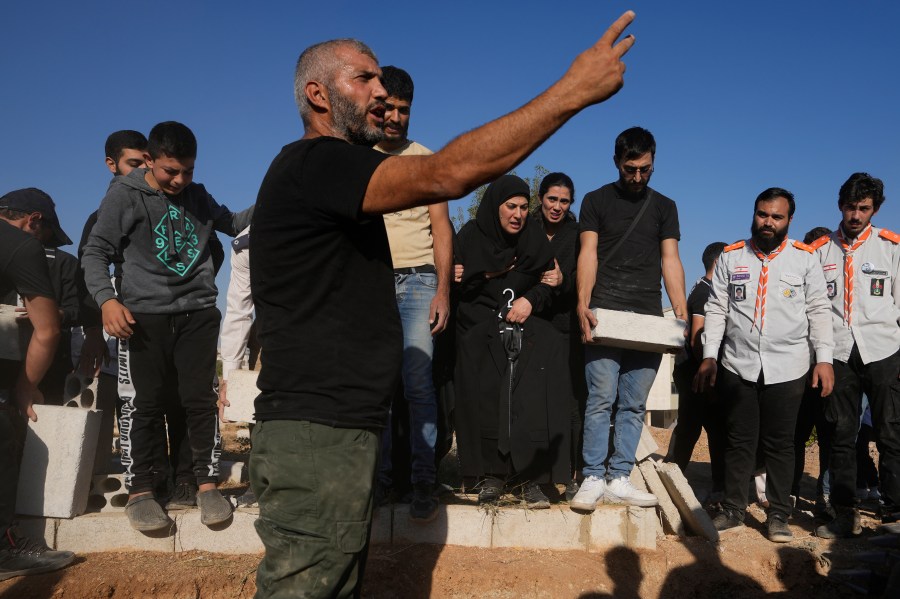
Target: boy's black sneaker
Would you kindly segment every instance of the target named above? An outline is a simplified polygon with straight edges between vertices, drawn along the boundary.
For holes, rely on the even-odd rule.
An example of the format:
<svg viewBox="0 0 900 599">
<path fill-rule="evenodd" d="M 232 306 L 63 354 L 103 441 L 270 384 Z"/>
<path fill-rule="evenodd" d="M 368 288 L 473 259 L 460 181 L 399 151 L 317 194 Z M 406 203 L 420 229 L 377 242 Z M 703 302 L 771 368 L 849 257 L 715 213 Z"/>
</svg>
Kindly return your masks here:
<svg viewBox="0 0 900 599">
<path fill-rule="evenodd" d="M 550 505 L 549 499 L 547 497 L 536 483 L 530 482 L 523 485 L 522 499 L 526 507 L 530 509 L 549 509 Z"/>
<path fill-rule="evenodd" d="M 770 514 L 767 520 L 767 536 L 770 541 L 777 543 L 783 543 L 793 541 L 793 535 L 788 525 L 786 516 L 779 514 Z"/>
<path fill-rule="evenodd" d="M 54 571 L 66 566 L 74 560 L 74 554 L 69 551 L 53 551 L 41 541 L 18 536 L 13 530 L 9 528 L 0 540 L 0 581 L 19 576 L 24 576 L 44 573 Z"/>
<path fill-rule="evenodd" d="M 166 505 L 167 510 L 187 509 L 197 506 L 196 496 L 199 488 L 193 483 L 185 482 L 177 484 L 173 493 Z"/>
<path fill-rule="evenodd" d="M 425 482 L 415 482 L 409 509 L 409 515 L 411 519 L 420 522 L 428 522 L 433 520 L 436 516 L 439 503 L 437 499 L 433 494 L 433 484 Z"/>
<path fill-rule="evenodd" d="M 580 486 L 577 480 L 573 478 L 573 480 L 566 484 L 565 491 L 565 498 L 567 502 L 571 502 L 579 490 Z"/>
<path fill-rule="evenodd" d="M 741 514 L 735 511 L 723 508 L 721 512 L 713 518 L 713 525 L 717 531 L 724 531 L 737 528 L 743 526 L 744 514 Z"/>
</svg>

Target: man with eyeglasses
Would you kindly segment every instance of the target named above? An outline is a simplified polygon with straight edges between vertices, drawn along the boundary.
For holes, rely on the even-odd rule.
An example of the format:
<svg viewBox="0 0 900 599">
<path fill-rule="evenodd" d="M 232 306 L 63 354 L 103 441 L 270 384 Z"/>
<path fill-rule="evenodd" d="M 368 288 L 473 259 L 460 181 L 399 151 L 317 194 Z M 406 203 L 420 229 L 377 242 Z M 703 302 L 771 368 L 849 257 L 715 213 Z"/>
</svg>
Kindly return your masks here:
<svg viewBox="0 0 900 599">
<path fill-rule="evenodd" d="M 652 134 L 644 128 L 634 127 L 620 133 L 615 142 L 614 162 L 619 173 L 618 180 L 589 193 L 584 198 L 579 218 L 581 247 L 577 264 L 578 314 L 584 341 L 590 341 L 597 322 L 591 309 L 599 308 L 662 316 L 660 278 L 664 281 L 668 297 L 678 319 L 685 319 L 687 313 L 683 270 L 678 251 L 680 233 L 676 204 L 647 185 L 653 172 L 656 145 Z M 657 497 L 632 486 L 629 478 L 642 428 L 647 398 L 661 361 L 661 354 L 635 350 L 588 345 L 585 352 L 585 374 L 589 391 L 584 422 L 584 481 L 569 507 L 582 511 L 592 511 L 600 501 L 640 506 L 656 506 Z M 608 457 L 610 420 L 614 404 L 616 408 L 614 451 Z"/>
</svg>

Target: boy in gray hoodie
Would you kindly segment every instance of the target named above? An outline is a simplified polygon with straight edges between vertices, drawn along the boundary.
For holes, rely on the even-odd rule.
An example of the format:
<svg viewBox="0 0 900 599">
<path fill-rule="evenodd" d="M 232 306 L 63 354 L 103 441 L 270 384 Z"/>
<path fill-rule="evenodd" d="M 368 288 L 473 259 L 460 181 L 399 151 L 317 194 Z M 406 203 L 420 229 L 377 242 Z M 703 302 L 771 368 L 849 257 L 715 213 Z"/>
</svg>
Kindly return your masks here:
<svg viewBox="0 0 900 599">
<path fill-rule="evenodd" d="M 250 224 L 253 207 L 236 214 L 216 202 L 203 186 L 192 182 L 197 148 L 195 136 L 185 125 L 171 121 L 158 124 L 150 131 L 146 169 L 136 169 L 125 177 L 116 177 L 101 204 L 97 221 L 85 246 L 82 261 L 87 289 L 101 308 L 104 330 L 120 340 L 118 390 L 123 404 L 120 421 L 120 444 L 129 500 L 125 511 L 133 528 L 144 531 L 167 529 L 173 523 L 153 497 L 154 453 L 166 405 L 165 390 L 174 384 L 186 413 L 202 522 L 208 526 L 224 522 L 230 517 L 230 505 L 216 489 L 220 440 L 214 389 L 216 345 L 221 315 L 216 307 L 215 272 L 208 245 L 213 229 L 234 236 Z M 123 255 L 121 293 L 118 297 L 108 277 L 108 266 L 115 255 Z"/>
</svg>

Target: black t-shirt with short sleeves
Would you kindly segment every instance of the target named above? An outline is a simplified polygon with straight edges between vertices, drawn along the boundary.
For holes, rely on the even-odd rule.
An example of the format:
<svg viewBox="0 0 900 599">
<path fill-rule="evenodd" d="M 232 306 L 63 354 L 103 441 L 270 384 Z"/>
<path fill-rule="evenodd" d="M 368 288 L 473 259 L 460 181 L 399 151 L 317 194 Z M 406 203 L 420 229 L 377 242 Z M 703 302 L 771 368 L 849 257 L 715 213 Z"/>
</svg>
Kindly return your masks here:
<svg viewBox="0 0 900 599">
<path fill-rule="evenodd" d="M 689 321 L 695 315 L 705 317 L 705 306 L 709 297 L 711 289 L 711 281 L 704 276 L 696 282 L 687 299 L 687 308 Z"/>
<path fill-rule="evenodd" d="M 382 217 L 362 214 L 361 204 L 373 172 L 388 155 L 334 138 L 322 137 L 298 141 L 284 147 L 269 168 L 260 189 L 251 230 L 250 272 L 259 338 L 263 348 L 258 385 L 261 391 L 255 402 L 256 420 L 307 420 L 336 427 L 377 428 L 385 426 L 389 401 L 398 381 L 402 352 L 402 335 L 395 295 L 390 249 Z"/>
<path fill-rule="evenodd" d="M 26 297 L 39 296 L 53 299 L 55 295 L 51 281 L 44 249 L 37 239 L 0 219 L 0 299 L 0 303 L 16 305 L 16 294 Z M 0 359 L 0 389 L 8 389 L 14 386 L 20 365 L 19 361 Z"/>
<path fill-rule="evenodd" d="M 680 239 L 677 209 L 674 201 L 648 188 L 644 196 L 634 198 L 624 194 L 617 184 L 611 183 L 587 194 L 583 201 L 579 217 L 580 230 L 598 232 L 598 271 L 589 307 L 625 311 L 662 316 L 661 281 L 662 277 L 660 243 L 666 239 Z M 651 202 L 635 228 L 609 261 L 606 257 L 629 227 L 640 209 L 645 197 Z"/>
</svg>

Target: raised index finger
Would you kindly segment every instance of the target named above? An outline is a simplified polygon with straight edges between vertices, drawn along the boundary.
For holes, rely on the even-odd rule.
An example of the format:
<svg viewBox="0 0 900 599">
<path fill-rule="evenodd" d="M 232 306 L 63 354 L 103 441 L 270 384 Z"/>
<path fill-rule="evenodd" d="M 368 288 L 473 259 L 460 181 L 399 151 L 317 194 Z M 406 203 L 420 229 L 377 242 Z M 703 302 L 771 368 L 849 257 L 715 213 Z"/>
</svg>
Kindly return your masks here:
<svg viewBox="0 0 900 599">
<path fill-rule="evenodd" d="M 598 44 L 603 44 L 612 47 L 628 26 L 635 19 L 635 13 L 629 10 L 619 17 L 607 30 L 600 39 Z M 633 44 L 633 37 L 629 36 L 629 38 L 615 45 L 617 50 L 622 46 L 627 45 L 621 51 L 620 56 L 624 54 Z"/>
</svg>

